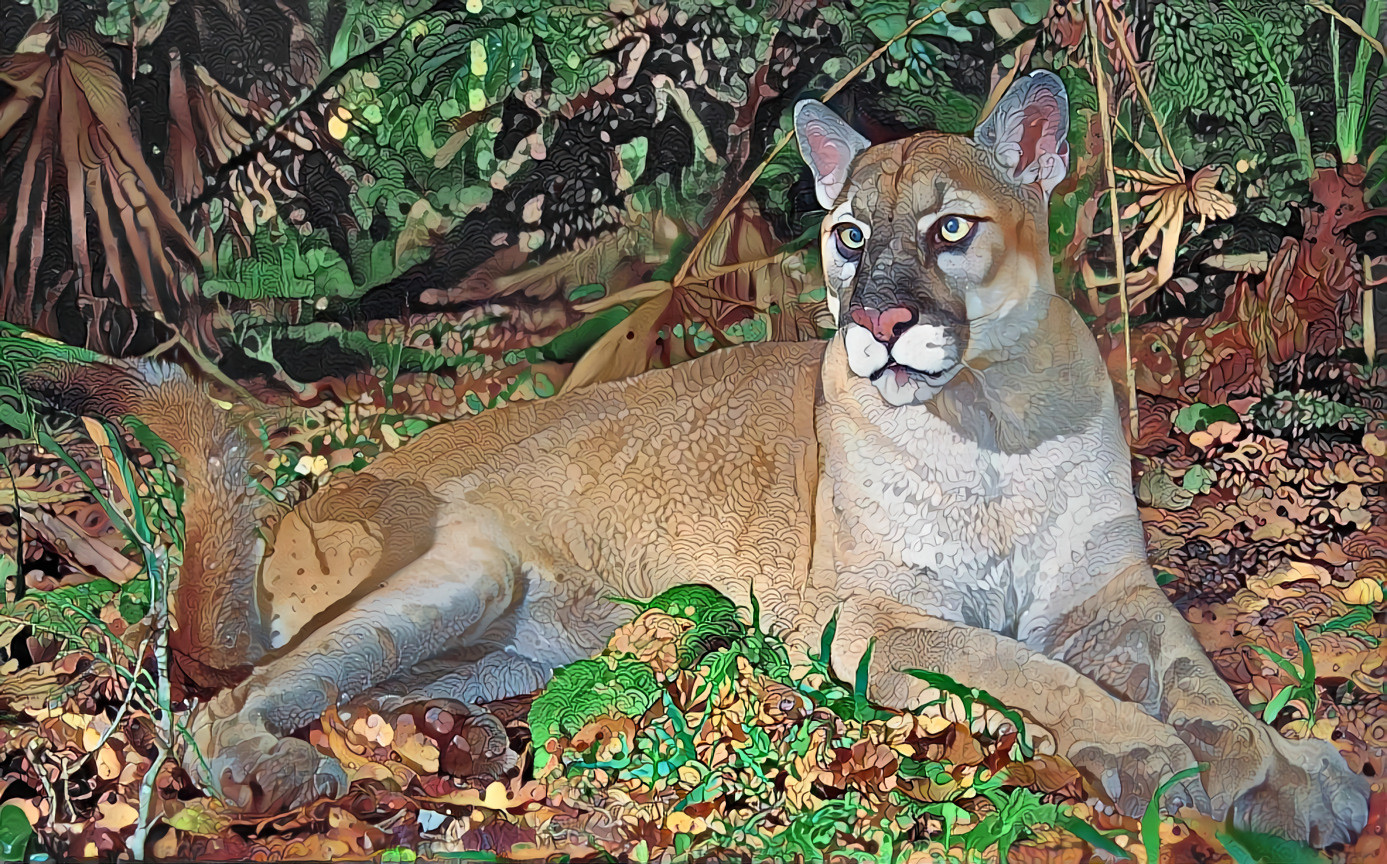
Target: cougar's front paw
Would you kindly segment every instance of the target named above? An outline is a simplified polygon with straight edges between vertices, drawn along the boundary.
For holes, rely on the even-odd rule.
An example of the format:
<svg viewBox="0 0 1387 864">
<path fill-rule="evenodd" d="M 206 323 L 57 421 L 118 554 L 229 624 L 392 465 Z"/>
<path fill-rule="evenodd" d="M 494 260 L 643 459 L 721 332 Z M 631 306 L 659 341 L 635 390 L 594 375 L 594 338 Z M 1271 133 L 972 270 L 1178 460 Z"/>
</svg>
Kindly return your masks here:
<svg viewBox="0 0 1387 864">
<path fill-rule="evenodd" d="M 1317 739 L 1292 740 L 1274 738 L 1276 754 L 1263 782 L 1239 795 L 1231 808 L 1235 824 L 1319 847 L 1352 841 L 1366 825 L 1368 812 L 1369 780 L 1351 771 L 1340 753 L 1330 742 Z"/>
<path fill-rule="evenodd" d="M 197 752 L 190 751 L 185 760 L 187 770 L 202 785 L 219 790 L 230 806 L 244 813 L 269 814 L 291 809 L 322 797 L 335 798 L 345 794 L 349 784 L 344 770 L 336 760 L 323 755 L 305 741 L 292 738 L 281 738 L 266 730 L 263 725 L 241 715 L 194 725 L 194 741 L 200 746 Z"/>
<path fill-rule="evenodd" d="M 1075 766 L 1090 774 L 1109 796 L 1123 815 L 1139 819 L 1162 784 L 1179 772 L 1196 766 L 1197 762 L 1189 748 L 1171 731 L 1155 740 L 1137 740 L 1119 743 L 1081 744 L 1071 750 L 1069 758 Z M 1173 814 L 1186 805 L 1207 813 L 1210 809 L 1209 798 L 1197 774 L 1191 774 L 1171 787 L 1162 799 L 1161 810 Z"/>
</svg>

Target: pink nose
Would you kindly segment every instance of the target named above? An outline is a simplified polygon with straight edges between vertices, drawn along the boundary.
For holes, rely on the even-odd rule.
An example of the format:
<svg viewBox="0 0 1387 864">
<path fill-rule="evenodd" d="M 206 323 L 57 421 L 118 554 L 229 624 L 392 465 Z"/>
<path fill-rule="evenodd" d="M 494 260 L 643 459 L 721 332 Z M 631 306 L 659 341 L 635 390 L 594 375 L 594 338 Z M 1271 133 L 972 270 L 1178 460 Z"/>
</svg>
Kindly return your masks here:
<svg viewBox="0 0 1387 864">
<path fill-rule="evenodd" d="M 902 330 L 914 322 L 916 316 L 911 310 L 898 306 L 882 310 L 867 308 L 860 308 L 852 310 L 851 316 L 854 322 L 869 330 L 878 341 L 884 344 L 888 344 L 894 341 L 898 335 L 898 328 Z"/>
</svg>

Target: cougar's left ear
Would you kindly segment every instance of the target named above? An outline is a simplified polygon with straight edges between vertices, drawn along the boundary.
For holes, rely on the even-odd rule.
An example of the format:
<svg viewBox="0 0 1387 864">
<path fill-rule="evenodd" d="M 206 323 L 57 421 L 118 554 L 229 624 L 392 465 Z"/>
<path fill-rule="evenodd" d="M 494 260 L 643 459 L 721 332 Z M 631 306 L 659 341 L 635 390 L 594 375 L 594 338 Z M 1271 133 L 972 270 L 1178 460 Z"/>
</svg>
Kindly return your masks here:
<svg viewBox="0 0 1387 864">
<path fill-rule="evenodd" d="M 826 209 L 832 209 L 847 180 L 850 165 L 857 155 L 870 146 L 870 142 L 851 127 L 831 110 L 816 100 L 805 100 L 797 104 L 795 111 L 795 127 L 801 154 L 813 172 L 817 200 Z"/>
<path fill-rule="evenodd" d="M 1039 185 L 1047 197 L 1067 174 L 1068 99 L 1063 83 L 1053 72 L 1041 70 L 1033 72 L 1017 81 L 1006 91 L 992 112 L 975 131 L 974 140 L 977 145 L 991 151 L 1004 169 L 1009 170 L 1014 183 Z"/>
</svg>

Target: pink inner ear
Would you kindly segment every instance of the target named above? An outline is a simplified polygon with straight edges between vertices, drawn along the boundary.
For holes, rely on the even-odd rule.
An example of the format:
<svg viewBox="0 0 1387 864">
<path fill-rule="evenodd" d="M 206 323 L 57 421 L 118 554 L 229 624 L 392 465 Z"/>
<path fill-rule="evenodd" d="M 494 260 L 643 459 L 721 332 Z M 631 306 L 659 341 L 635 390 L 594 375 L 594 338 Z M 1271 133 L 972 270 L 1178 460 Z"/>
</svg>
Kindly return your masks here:
<svg viewBox="0 0 1387 864">
<path fill-rule="evenodd" d="M 1020 140 L 1021 158 L 1017 165 L 1019 169 L 1033 164 L 1042 152 L 1058 152 L 1065 142 L 1058 140 L 1058 125 L 1057 118 L 1060 107 L 1051 94 L 1043 93 L 1024 107 Z"/>
<path fill-rule="evenodd" d="M 811 121 L 805 125 L 804 129 L 807 139 L 806 143 L 816 170 L 826 183 L 831 185 L 842 180 L 846 175 L 847 164 L 851 158 L 850 150 L 822 123 Z"/>
</svg>

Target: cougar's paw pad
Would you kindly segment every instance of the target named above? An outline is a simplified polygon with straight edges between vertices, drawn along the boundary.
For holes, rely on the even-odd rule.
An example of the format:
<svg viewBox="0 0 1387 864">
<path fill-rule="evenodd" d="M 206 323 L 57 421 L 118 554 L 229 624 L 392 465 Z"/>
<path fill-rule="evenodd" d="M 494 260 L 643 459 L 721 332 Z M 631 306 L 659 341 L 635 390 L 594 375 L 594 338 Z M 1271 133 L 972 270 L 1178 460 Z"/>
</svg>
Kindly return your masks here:
<svg viewBox="0 0 1387 864">
<path fill-rule="evenodd" d="M 345 771 L 337 761 L 320 753 L 307 742 L 297 739 L 277 739 L 267 748 L 261 735 L 230 746 L 218 755 L 211 765 L 214 775 L 218 777 L 222 793 L 231 805 L 242 812 L 270 814 L 294 808 L 320 798 L 338 798 L 346 793 L 349 785 Z"/>
<path fill-rule="evenodd" d="M 1081 746 L 1068 754 L 1071 762 L 1092 777 L 1116 805 L 1119 812 L 1129 817 L 1140 818 L 1162 784 L 1179 772 L 1195 766 L 1196 762 L 1189 748 L 1171 734 L 1170 740 L 1157 743 L 1131 742 L 1124 746 L 1102 745 Z M 1197 774 L 1190 775 L 1175 783 L 1162 798 L 1161 811 L 1173 814 L 1183 807 L 1192 807 L 1206 813 L 1210 808 L 1209 798 Z"/>
<path fill-rule="evenodd" d="M 1351 771 L 1337 749 L 1330 742 L 1314 739 L 1293 741 L 1282 739 L 1277 744 L 1279 758 L 1262 783 L 1240 795 L 1234 802 L 1232 812 L 1234 822 L 1241 826 L 1319 847 L 1352 842 L 1367 823 L 1370 784 L 1368 779 Z"/>
</svg>

